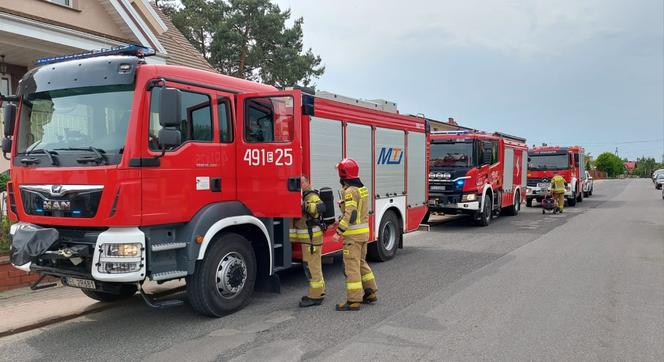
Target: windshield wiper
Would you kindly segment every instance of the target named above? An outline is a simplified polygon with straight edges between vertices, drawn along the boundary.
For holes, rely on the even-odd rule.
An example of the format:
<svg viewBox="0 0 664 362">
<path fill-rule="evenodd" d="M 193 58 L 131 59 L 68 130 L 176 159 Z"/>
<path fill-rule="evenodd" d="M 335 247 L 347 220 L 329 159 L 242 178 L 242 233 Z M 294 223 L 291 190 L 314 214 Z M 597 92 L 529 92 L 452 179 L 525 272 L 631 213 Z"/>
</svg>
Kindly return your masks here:
<svg viewBox="0 0 664 362">
<path fill-rule="evenodd" d="M 68 148 L 58 148 L 55 150 L 79 151 L 88 151 L 94 153 L 96 157 L 89 157 L 89 156 L 78 158 L 76 162 L 83 163 L 94 162 L 97 164 L 103 163 L 104 165 L 109 164 L 103 154 L 107 152 L 100 148 L 95 147 L 91 146 L 90 147 L 84 148 L 66 147 Z"/>
<path fill-rule="evenodd" d="M 40 161 L 36 158 L 32 157 L 29 156 L 36 153 L 42 153 L 46 155 L 46 156 L 49 160 L 51 165 L 57 165 L 57 163 L 53 155 L 58 155 L 58 153 L 52 150 L 42 148 L 35 150 L 33 149 L 26 153 L 26 157 L 21 159 L 20 158 L 20 162 L 26 164 L 26 165 L 33 164 L 38 164 L 39 162 Z"/>
</svg>

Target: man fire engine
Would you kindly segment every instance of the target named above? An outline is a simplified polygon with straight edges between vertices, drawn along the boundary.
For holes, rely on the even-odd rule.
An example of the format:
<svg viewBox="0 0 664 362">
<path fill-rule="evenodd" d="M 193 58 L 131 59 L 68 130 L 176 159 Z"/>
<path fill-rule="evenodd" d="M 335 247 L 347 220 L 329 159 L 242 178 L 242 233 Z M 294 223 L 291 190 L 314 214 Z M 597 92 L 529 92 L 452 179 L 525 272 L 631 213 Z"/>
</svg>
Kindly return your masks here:
<svg viewBox="0 0 664 362">
<path fill-rule="evenodd" d="M 510 215 L 518 214 L 525 195 L 524 185 L 527 166 L 527 147 L 524 139 L 500 133 L 488 133 L 477 131 L 444 131 L 430 133 L 429 210 L 433 212 L 448 214 L 468 214 L 474 217 L 477 224 L 483 226 L 489 225 L 493 216 L 503 212 Z"/>
<path fill-rule="evenodd" d="M 65 285 L 80 288 L 91 298 L 107 301 L 130 297 L 138 290 L 151 306 L 170 306 L 179 302 L 158 300 L 143 291 L 142 285 L 147 279 L 160 283 L 184 278 L 191 307 L 205 315 L 218 316 L 237 310 L 247 303 L 257 282 L 277 289 L 278 272 L 303 259 L 302 250 L 289 242 L 290 219 L 301 217 L 301 175 L 307 175 L 317 187 L 332 187 L 339 182 L 334 166 L 342 157 L 351 157 L 359 163 L 368 190 L 369 228 L 368 258 L 379 261 L 390 260 L 402 245 L 402 233 L 416 230 L 426 212 L 426 138 L 424 119 L 400 114 L 392 102 L 353 99 L 329 93 L 298 89 L 280 90 L 270 86 L 185 67 L 145 63 L 146 49 L 132 46 L 42 60 L 21 79 L 17 96 L 2 96 L 6 102 L 3 152 L 11 158 L 11 179 L 8 185 L 8 217 L 18 222 L 11 227 L 12 248 L 11 261 L 19 269 L 60 277 Z M 321 254 L 341 253 L 344 243 L 331 241 L 334 230 L 326 231 Z M 329 208 L 339 215 L 331 199 Z"/>
<path fill-rule="evenodd" d="M 552 177 L 557 174 L 563 177 L 566 183 L 564 196 L 569 206 L 575 206 L 577 202 L 582 202 L 584 186 L 587 181 L 585 169 L 584 149 L 579 146 L 562 147 L 554 146 L 542 146 L 530 149 L 528 153 L 529 162 L 528 171 L 526 205 L 531 208 L 533 200 L 540 202 L 549 192 Z"/>
</svg>

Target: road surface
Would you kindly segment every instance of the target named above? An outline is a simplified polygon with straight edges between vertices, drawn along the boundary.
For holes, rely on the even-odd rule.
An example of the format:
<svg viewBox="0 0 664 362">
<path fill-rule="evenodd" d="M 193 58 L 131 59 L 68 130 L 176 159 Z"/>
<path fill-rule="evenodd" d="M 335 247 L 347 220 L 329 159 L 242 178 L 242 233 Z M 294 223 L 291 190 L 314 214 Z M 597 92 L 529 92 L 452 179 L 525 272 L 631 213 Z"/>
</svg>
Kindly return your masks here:
<svg viewBox="0 0 664 362">
<path fill-rule="evenodd" d="M 258 293 L 244 310 L 218 320 L 196 315 L 188 306 L 164 310 L 149 310 L 138 297 L 128 305 L 0 339 L 0 360 L 96 360 L 203 361 L 308 360 L 510 360 L 615 360 L 664 361 L 664 201 L 649 180 L 615 180 L 595 184 L 595 195 L 560 215 L 542 215 L 539 208 L 525 209 L 516 217 L 499 217 L 487 228 L 474 227 L 463 217 L 432 224 L 431 231 L 410 234 L 394 261 L 372 265 L 379 284 L 379 303 L 357 312 L 334 312 L 333 303 L 343 300 L 343 277 L 340 261 L 324 266 L 329 296 L 322 307 L 300 310 L 296 303 L 306 290 L 301 268 L 282 274 L 282 294 Z"/>
</svg>

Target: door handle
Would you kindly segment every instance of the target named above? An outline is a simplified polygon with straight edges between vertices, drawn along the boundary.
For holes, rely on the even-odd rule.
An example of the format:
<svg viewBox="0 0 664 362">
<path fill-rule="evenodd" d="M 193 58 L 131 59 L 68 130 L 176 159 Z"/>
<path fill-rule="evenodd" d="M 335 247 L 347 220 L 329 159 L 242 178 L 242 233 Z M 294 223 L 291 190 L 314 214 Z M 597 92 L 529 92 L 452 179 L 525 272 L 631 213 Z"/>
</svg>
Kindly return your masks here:
<svg viewBox="0 0 664 362">
<path fill-rule="evenodd" d="M 299 176 L 295 176 L 297 177 L 289 177 L 287 182 L 288 190 L 289 191 L 293 192 L 297 192 L 301 191 L 301 181 Z"/>
<path fill-rule="evenodd" d="M 222 186 L 220 177 L 213 177 L 215 178 L 211 178 L 210 191 L 213 192 L 221 192 L 221 188 Z"/>
</svg>

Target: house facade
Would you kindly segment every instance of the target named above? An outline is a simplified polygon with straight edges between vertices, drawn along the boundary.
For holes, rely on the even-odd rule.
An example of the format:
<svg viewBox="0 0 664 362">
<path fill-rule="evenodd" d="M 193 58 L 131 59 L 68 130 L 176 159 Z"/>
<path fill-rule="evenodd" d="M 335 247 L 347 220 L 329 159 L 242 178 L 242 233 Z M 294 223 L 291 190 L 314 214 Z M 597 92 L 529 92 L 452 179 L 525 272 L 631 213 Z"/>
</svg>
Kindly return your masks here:
<svg viewBox="0 0 664 362">
<path fill-rule="evenodd" d="M 211 71 L 215 71 L 204 58 L 186 39 L 157 7 L 147 0 L 0 0 L 0 94 L 15 94 L 20 79 L 33 66 L 36 59 L 131 44 L 141 45 L 155 50 L 156 55 L 145 59 L 149 63 L 182 65 Z M 8 169 L 9 163 L 0 156 L 0 173 Z"/>
</svg>

